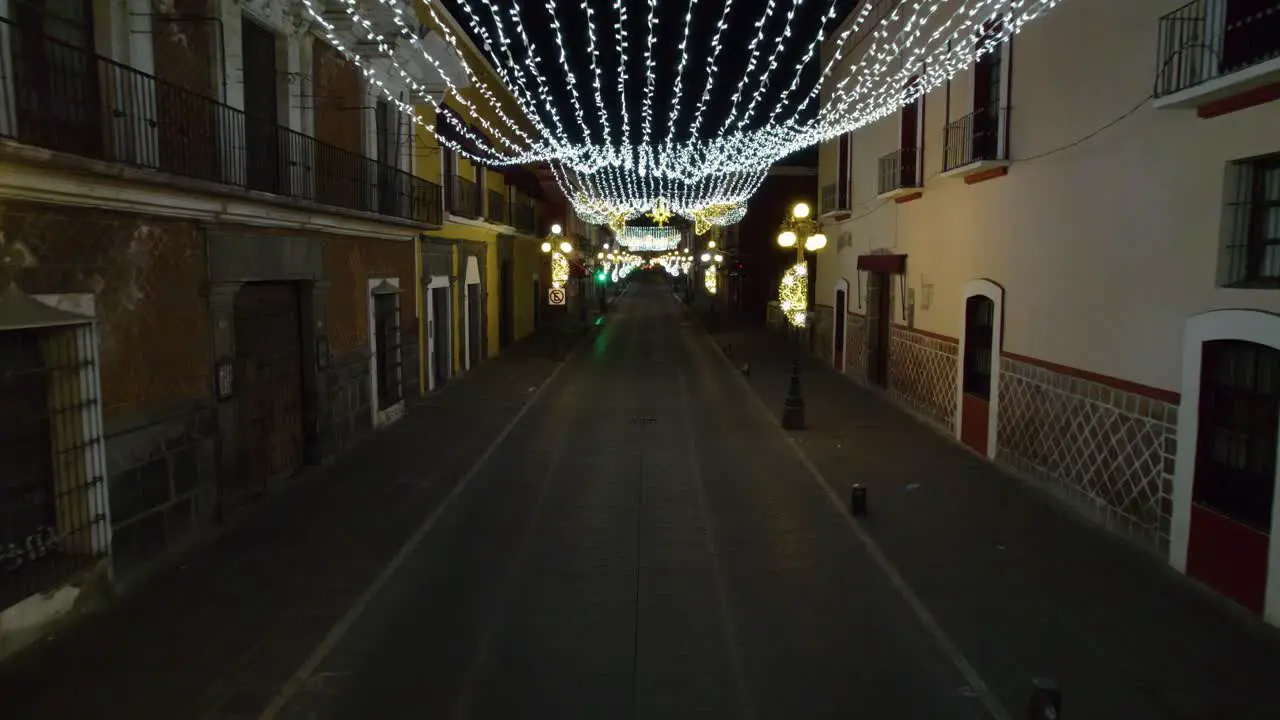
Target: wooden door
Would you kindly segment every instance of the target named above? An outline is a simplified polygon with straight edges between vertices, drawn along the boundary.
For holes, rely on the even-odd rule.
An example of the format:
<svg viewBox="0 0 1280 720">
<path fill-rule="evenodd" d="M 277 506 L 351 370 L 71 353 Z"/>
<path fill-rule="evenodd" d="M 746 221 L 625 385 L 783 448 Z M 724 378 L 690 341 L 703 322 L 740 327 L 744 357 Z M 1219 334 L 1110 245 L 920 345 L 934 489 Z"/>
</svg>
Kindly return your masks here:
<svg viewBox="0 0 1280 720">
<path fill-rule="evenodd" d="M 1277 433 L 1280 428 L 1280 350 L 1243 341 L 1228 340 L 1205 343 L 1203 348 L 1196 455 L 1186 572 L 1259 615 L 1264 609 L 1276 477 Z"/>
<path fill-rule="evenodd" d="M 891 298 L 891 276 L 884 273 L 868 272 L 868 312 L 867 317 L 868 339 L 868 379 L 876 385 L 887 388 L 889 377 L 890 328 L 892 315 Z"/>
<path fill-rule="evenodd" d="M 274 484 L 294 474 L 302 466 L 304 446 L 302 400 L 302 367 L 300 309 L 297 287 L 291 283 L 247 283 L 237 294 L 235 305 L 236 380 L 240 447 L 240 466 L 237 473 L 239 487 L 231 489 L 247 496 L 259 494 Z M 234 502 L 237 492 L 226 495 Z"/>
<path fill-rule="evenodd" d="M 431 322 L 433 326 L 432 345 L 432 368 L 434 375 L 434 386 L 437 390 L 444 385 L 450 376 L 452 361 L 449 341 L 452 333 L 451 312 L 448 304 L 450 292 L 448 287 L 436 287 L 431 289 Z"/>
<path fill-rule="evenodd" d="M 965 348 L 962 363 L 962 376 L 961 441 L 970 448 L 984 456 L 988 455 L 989 438 L 990 399 L 992 383 L 994 349 L 994 301 L 986 296 L 975 295 L 966 299 L 964 332 Z"/>
</svg>

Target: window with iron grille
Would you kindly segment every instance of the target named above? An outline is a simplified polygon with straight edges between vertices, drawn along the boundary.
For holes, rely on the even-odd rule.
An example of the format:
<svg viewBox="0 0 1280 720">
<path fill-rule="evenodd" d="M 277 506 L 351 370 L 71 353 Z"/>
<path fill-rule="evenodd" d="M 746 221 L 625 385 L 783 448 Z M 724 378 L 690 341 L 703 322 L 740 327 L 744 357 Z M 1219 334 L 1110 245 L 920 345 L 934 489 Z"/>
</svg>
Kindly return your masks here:
<svg viewBox="0 0 1280 720">
<path fill-rule="evenodd" d="M 1272 502 L 1274 494 L 1278 428 L 1280 424 L 1280 350 L 1237 339 L 1204 343 L 1199 407 L 1200 417 L 1193 502 L 1262 531 L 1270 531 Z"/>
<path fill-rule="evenodd" d="M 0 470 L 0 609 L 32 595 L 59 587 L 107 552 L 108 536 L 96 367 L 93 359 L 94 331 L 91 324 L 0 330 Z"/>
<path fill-rule="evenodd" d="M 375 330 L 374 334 L 378 405 L 379 409 L 385 409 L 394 405 L 402 399 L 399 306 L 399 295 L 394 293 L 380 294 L 373 295 Z"/>
<path fill-rule="evenodd" d="M 1225 243 L 1219 283 L 1229 287 L 1280 287 L 1280 154 L 1230 163 L 1228 168 L 1226 216 L 1224 225 Z"/>
</svg>

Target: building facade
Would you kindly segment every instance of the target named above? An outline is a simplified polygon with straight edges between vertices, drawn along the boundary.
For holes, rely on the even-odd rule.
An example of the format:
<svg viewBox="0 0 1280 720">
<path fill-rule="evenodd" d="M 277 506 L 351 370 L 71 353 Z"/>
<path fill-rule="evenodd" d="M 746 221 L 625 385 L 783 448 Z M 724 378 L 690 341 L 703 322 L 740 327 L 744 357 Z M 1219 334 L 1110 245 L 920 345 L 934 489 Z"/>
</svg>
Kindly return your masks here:
<svg viewBox="0 0 1280 720">
<path fill-rule="evenodd" d="M 1280 624 L 1280 496 L 1275 492 L 1280 414 L 1280 254 L 1280 95 L 1280 4 L 1274 0 L 1068 0 L 906 108 L 820 148 L 821 213 L 831 245 L 818 257 L 819 351 L 842 372 L 884 390 L 976 453 L 1041 483 L 1272 624 Z M 870 48 L 870 24 L 850 37 L 843 62 L 854 62 Z M 870 17 L 893 25 L 894 0 L 880 0 Z"/>
<path fill-rule="evenodd" d="M 21 647 L 57 620 L 162 562 L 213 524 L 403 414 L 406 400 L 436 387 L 426 371 L 435 338 L 428 334 L 436 259 L 431 238 L 448 237 L 446 310 L 450 371 L 468 367 L 531 329 L 532 291 L 507 293 L 506 274 L 535 283 L 538 250 L 519 236 L 535 230 L 538 204 L 504 182 L 482 185 L 491 204 L 459 212 L 456 188 L 446 183 L 401 112 L 326 40 L 299 3 L 268 0 L 187 0 L 98 3 L 87 0 L 11 0 L 0 7 L 0 403 L 0 443 L 6 458 L 0 471 L 0 654 Z M 340 10 L 328 14 L 342 43 L 355 46 Z M 443 72 L 460 75 L 458 56 L 441 53 Z M 424 28 L 422 41 L 442 46 L 439 33 Z M 408 88 L 387 86 L 392 95 L 419 100 Z"/>
</svg>

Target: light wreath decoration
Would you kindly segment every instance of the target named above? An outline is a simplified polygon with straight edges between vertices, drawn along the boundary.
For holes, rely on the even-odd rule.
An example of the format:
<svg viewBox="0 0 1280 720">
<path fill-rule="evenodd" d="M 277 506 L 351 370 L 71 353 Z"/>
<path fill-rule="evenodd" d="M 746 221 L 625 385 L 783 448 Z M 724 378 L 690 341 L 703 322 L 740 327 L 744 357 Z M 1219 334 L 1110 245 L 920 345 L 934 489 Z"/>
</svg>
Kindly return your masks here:
<svg viewBox="0 0 1280 720">
<path fill-rule="evenodd" d="M 551 280 L 553 288 L 559 289 L 563 289 L 569 278 L 570 274 L 570 264 L 566 255 L 558 250 L 551 254 Z"/>
<path fill-rule="evenodd" d="M 800 328 L 805 326 L 807 318 L 808 289 L 807 264 L 802 261 L 792 266 L 784 273 L 779 286 L 778 297 L 780 308 L 788 321 L 793 327 Z"/>
<path fill-rule="evenodd" d="M 709 294 L 714 296 L 717 292 L 718 288 L 718 267 L 714 264 L 707 267 L 704 273 L 704 287 Z"/>
<path fill-rule="evenodd" d="M 884 3 L 865 2 L 830 44 L 818 83 L 804 92 L 798 87 L 805 67 L 816 61 L 824 35 L 836 28 L 835 0 L 814 0 L 828 6 L 813 28 L 792 27 L 803 0 L 769 0 L 745 48 L 749 61 L 729 102 L 729 113 L 717 127 L 703 128 L 712 89 L 721 86 L 716 60 L 735 33 L 724 33 L 734 2 L 726 0 L 715 28 L 692 28 L 696 0 L 691 0 L 675 30 L 682 38 L 670 105 L 657 109 L 653 50 L 658 31 L 659 0 L 647 0 L 647 30 L 644 39 L 629 37 L 627 0 L 585 0 L 581 4 L 547 0 L 491 0 L 458 0 L 465 24 L 514 101 L 514 114 L 458 50 L 457 34 L 443 18 L 438 0 L 338 0 L 352 24 L 340 32 L 316 0 L 300 0 L 332 45 L 347 56 L 413 122 L 435 135 L 435 127 L 388 87 L 390 77 L 438 110 L 445 99 L 460 112 L 446 114 L 451 136 L 437 136 L 441 143 L 467 158 L 493 167 L 545 162 L 580 216 L 612 224 L 659 208 L 708 224 L 728 224 L 727 216 L 710 210 L 720 206 L 742 207 L 759 188 L 771 164 L 799 150 L 875 122 L 942 84 L 1063 0 L 903 0 L 886 12 Z M 561 16 L 581 12 L 590 79 L 578 78 L 573 71 L 567 50 L 582 40 L 565 41 Z M 707 81 L 698 89 L 685 82 L 690 38 L 708 36 Z M 464 93 L 443 69 L 443 52 L 429 49 L 420 26 L 441 37 L 474 90 Z M 777 76 L 781 51 L 800 36 L 809 37 L 797 68 L 780 71 L 793 77 L 785 89 Z M 534 46 L 525 25 L 536 21 L 550 28 L 556 52 Z M 602 79 L 601 54 L 610 37 L 618 60 L 616 78 Z M 405 54 L 420 55 L 434 72 L 429 81 L 406 70 Z M 626 93 L 643 81 L 638 120 L 632 117 Z M 573 117 L 562 118 L 551 88 L 567 92 Z M 845 62 L 846 45 L 872 31 L 854 62 Z M 777 23 L 767 22 L 781 2 L 788 7 L 780 34 L 767 36 Z M 589 94 L 599 110 L 597 123 L 587 123 L 582 95 Z M 637 69 L 627 52 L 633 40 L 643 46 L 643 65 Z M 659 139 L 656 118 L 668 118 L 665 136 Z M 618 102 L 605 102 L 605 87 L 616 88 Z M 376 48 L 376 57 L 362 55 L 362 47 Z M 443 81 L 443 101 L 432 97 Z M 632 138 L 632 125 L 640 126 L 640 138 Z M 466 118 L 481 126 L 475 132 Z"/>
</svg>

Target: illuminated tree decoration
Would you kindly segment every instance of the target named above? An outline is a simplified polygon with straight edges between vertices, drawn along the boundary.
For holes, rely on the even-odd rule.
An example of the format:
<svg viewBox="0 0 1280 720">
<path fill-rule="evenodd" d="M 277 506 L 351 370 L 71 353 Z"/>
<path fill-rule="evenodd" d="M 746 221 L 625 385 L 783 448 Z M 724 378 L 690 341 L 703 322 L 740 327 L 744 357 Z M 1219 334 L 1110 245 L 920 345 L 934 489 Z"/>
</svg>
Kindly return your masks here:
<svg viewBox="0 0 1280 720">
<path fill-rule="evenodd" d="M 556 251 L 551 254 L 551 278 L 553 287 L 559 289 L 563 289 L 569 278 L 570 272 L 570 264 L 568 259 L 562 252 Z"/>
<path fill-rule="evenodd" d="M 718 267 L 713 264 L 707 268 L 704 274 L 704 286 L 707 292 L 711 295 L 716 295 L 718 287 Z"/>
<path fill-rule="evenodd" d="M 767 2 L 750 33 L 725 32 L 733 2 L 726 0 L 715 32 L 690 32 L 695 0 L 689 0 L 683 21 L 658 23 L 659 0 L 647 0 L 645 37 L 631 38 L 629 10 L 640 3 L 612 0 L 612 12 L 551 0 L 459 0 L 460 18 L 498 77 L 466 61 L 456 31 L 442 17 L 439 0 L 300 0 L 329 43 L 349 58 L 387 99 L 417 125 L 466 158 L 492 167 L 544 163 L 579 215 L 592 224 L 613 223 L 619 215 L 677 214 L 694 219 L 697 226 L 732 224 L 742 216 L 710 212 L 722 204 L 743 208 L 778 159 L 882 119 L 941 85 L 1063 0 L 900 0 L 885 14 L 884 3 L 864 2 L 821 54 L 822 39 L 840 23 L 835 0 L 824 2 L 827 11 L 804 28 L 794 23 L 801 0 Z M 740 38 L 748 64 L 732 82 L 727 116 L 715 126 L 702 126 L 713 88 L 724 86 L 717 63 L 724 45 Z M 681 34 L 673 93 L 657 94 L 654 48 L 659 27 Z M 393 86 L 439 109 L 446 98 L 458 112 L 443 114 L 452 132 L 441 135 Z M 707 38 L 705 83 L 685 80 L 689 39 Z M 612 36 L 618 77 L 602 80 L 601 45 Z M 590 77 L 579 78 L 569 62 L 566 47 L 585 46 Z M 796 42 L 805 52 L 796 67 L 779 69 L 782 49 Z M 525 24 L 548 27 L 555 49 L 536 46 Z M 561 19 L 572 13 L 587 37 L 565 39 Z M 821 61 L 825 58 L 813 87 L 799 88 L 806 67 Z M 465 76 L 456 82 L 443 66 L 445 52 L 453 56 Z M 583 95 L 601 109 L 596 124 L 587 121 Z M 339 30 L 330 5 L 339 5 L 349 19 Z M 633 42 L 643 48 L 643 63 L 627 54 Z M 643 102 L 627 104 L 628 91 L 643 90 Z M 668 118 L 665 138 L 654 131 L 657 118 Z M 617 103 L 605 99 L 606 86 L 616 93 Z M 563 106 L 572 109 L 571 117 L 560 117 Z M 558 102 L 554 94 L 568 95 L 567 103 Z"/>
<path fill-rule="evenodd" d="M 793 327 L 800 328 L 804 327 L 806 323 L 808 297 L 807 278 L 807 263 L 800 262 L 788 269 L 781 279 L 778 297 L 780 308 L 789 322 Z"/>
</svg>

